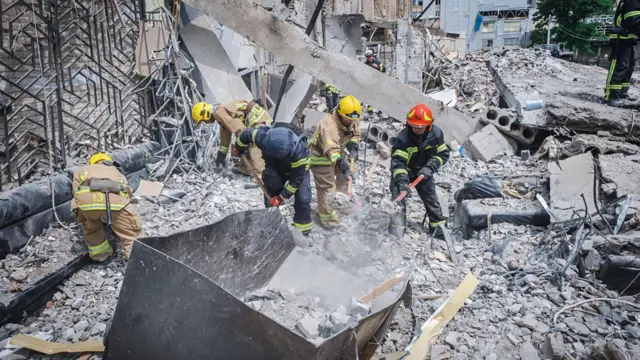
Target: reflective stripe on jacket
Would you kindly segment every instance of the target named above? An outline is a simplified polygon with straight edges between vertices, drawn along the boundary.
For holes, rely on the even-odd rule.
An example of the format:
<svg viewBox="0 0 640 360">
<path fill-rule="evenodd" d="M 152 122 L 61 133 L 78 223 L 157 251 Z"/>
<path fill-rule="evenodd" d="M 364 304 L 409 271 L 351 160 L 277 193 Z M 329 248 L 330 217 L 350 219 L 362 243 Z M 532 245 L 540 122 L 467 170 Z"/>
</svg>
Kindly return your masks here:
<svg viewBox="0 0 640 360">
<path fill-rule="evenodd" d="M 267 111 L 252 101 L 240 100 L 234 100 L 220 105 L 213 115 L 214 120 L 218 121 L 221 126 L 220 137 L 220 151 L 227 152 L 231 142 L 232 134 L 238 136 L 241 131 L 248 127 L 254 127 L 266 125 L 270 125 L 273 121 Z"/>
<path fill-rule="evenodd" d="M 311 157 L 310 166 L 329 166 L 335 163 L 346 152 L 345 147 L 348 142 L 353 142 L 358 143 L 360 140 L 360 122 L 356 121 L 348 129 L 342 122 L 336 112 L 324 116 L 318 124 L 315 132 L 309 144 L 309 149 L 311 153 Z"/>
<path fill-rule="evenodd" d="M 79 209 L 86 211 L 99 210 L 106 210 L 106 204 L 105 193 L 92 191 L 89 186 L 91 179 L 108 179 L 117 181 L 121 183 L 123 190 L 119 194 L 109 193 L 110 209 L 113 211 L 119 211 L 129 204 L 131 188 L 129 186 L 125 176 L 114 166 L 99 163 L 97 164 L 84 166 L 75 171 L 72 184 L 73 198 L 71 204 L 72 210 Z"/>
</svg>

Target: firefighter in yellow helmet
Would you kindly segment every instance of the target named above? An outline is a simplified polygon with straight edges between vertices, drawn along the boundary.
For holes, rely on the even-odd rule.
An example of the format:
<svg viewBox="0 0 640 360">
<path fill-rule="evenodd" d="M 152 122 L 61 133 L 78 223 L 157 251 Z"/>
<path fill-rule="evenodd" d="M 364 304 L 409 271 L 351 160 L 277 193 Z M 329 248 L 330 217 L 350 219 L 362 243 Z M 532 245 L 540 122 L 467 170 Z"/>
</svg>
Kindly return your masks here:
<svg viewBox="0 0 640 360">
<path fill-rule="evenodd" d="M 192 109 L 192 118 L 198 125 L 202 122 L 207 123 L 213 121 L 217 121 L 220 126 L 220 146 L 216 158 L 216 165 L 226 167 L 226 159 L 233 134 L 237 136 L 247 127 L 251 128 L 270 125 L 273 121 L 267 111 L 259 105 L 257 100 L 234 100 L 222 104 L 216 109 L 210 104 L 202 102 L 195 104 Z M 247 157 L 259 176 L 260 176 L 265 166 L 260 149 L 255 146 L 251 146 Z M 240 172 L 247 175 L 251 175 L 251 169 L 247 169 L 241 161 L 239 168 Z"/>
<path fill-rule="evenodd" d="M 362 109 L 360 102 L 353 96 L 349 95 L 341 99 L 335 111 L 326 115 L 321 119 L 309 144 L 311 155 L 310 163 L 317 192 L 317 208 L 320 219 L 321 225 L 329 228 L 337 226 L 340 222 L 336 212 L 330 206 L 328 202 L 328 194 L 334 186 L 342 193 L 347 193 L 348 180 L 353 178 L 353 174 L 349 164 L 349 159 L 358 157 L 358 144 L 360 140 L 360 120 Z"/>
<path fill-rule="evenodd" d="M 78 168 L 74 173 L 72 185 L 73 198 L 71 202 L 71 208 L 77 219 L 82 225 L 85 240 L 90 258 L 96 261 L 104 261 L 113 254 L 113 250 L 105 236 L 103 225 L 107 223 L 108 216 L 107 209 L 107 194 L 110 206 L 113 233 L 120 239 L 125 257 L 129 258 L 133 242 L 138 238 L 143 236 L 140 216 L 130 202 L 133 192 L 125 177 L 117 168 L 118 164 L 114 162 L 108 154 L 99 152 L 89 158 L 89 165 Z"/>
</svg>

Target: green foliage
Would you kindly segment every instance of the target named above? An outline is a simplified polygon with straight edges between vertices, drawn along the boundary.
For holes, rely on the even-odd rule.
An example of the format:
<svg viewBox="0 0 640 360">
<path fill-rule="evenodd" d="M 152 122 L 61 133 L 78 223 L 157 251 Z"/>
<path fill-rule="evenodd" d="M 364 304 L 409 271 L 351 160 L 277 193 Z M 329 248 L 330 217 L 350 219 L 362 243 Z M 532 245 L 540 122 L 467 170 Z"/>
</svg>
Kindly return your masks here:
<svg viewBox="0 0 640 360">
<path fill-rule="evenodd" d="M 547 40 L 547 28 L 546 26 L 542 28 L 537 28 L 532 31 L 530 39 L 532 45 L 545 44 L 546 44 Z"/>
<path fill-rule="evenodd" d="M 552 29 L 552 39 L 556 42 L 566 42 L 566 46 L 570 49 L 581 48 L 590 51 L 589 39 L 599 37 L 596 31 L 596 25 L 585 23 L 583 19 L 596 15 L 614 13 L 614 0 L 541 0 L 537 3 L 538 11 L 534 19 L 538 28 L 534 31 L 545 29 L 545 39 L 542 41 L 546 42 L 546 28 L 548 17 L 551 16 L 555 25 Z"/>
</svg>

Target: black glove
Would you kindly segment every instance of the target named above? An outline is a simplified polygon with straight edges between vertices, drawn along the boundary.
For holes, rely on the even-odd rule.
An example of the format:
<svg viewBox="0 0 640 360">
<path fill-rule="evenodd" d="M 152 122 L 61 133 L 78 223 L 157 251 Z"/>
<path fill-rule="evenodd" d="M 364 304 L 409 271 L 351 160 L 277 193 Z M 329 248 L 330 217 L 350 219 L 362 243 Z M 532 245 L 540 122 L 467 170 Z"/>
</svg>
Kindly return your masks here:
<svg viewBox="0 0 640 360">
<path fill-rule="evenodd" d="M 423 175 L 425 180 L 426 180 L 432 177 L 434 173 L 434 171 L 429 165 L 425 166 L 418 172 L 418 175 Z"/>
<path fill-rule="evenodd" d="M 337 164 L 338 168 L 343 175 L 347 180 L 352 179 L 353 179 L 353 174 L 347 161 L 345 157 L 342 157 L 337 160 Z"/>
<path fill-rule="evenodd" d="M 222 166 L 223 168 L 227 168 L 226 157 L 227 157 L 227 153 L 220 151 L 218 151 L 217 154 L 215 161 L 216 168 Z"/>
<path fill-rule="evenodd" d="M 348 150 L 350 158 L 353 158 L 357 160 L 359 155 L 358 146 L 359 145 L 355 142 L 351 141 L 347 143 L 346 148 Z"/>
<path fill-rule="evenodd" d="M 410 198 L 411 194 L 409 186 L 409 181 L 405 178 L 401 178 L 397 180 L 396 180 L 395 184 L 397 188 L 398 193 L 394 195 L 394 198 L 404 191 L 407 191 L 407 196 L 406 194 L 405 198 Z"/>
</svg>

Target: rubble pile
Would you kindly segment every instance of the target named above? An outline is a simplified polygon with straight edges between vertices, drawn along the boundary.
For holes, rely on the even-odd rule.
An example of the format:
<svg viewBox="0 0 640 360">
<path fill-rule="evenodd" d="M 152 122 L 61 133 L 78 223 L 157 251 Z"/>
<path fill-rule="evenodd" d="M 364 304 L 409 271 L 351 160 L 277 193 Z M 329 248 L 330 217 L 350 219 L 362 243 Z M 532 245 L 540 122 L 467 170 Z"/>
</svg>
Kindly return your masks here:
<svg viewBox="0 0 640 360">
<path fill-rule="evenodd" d="M 499 106 L 500 94 L 496 86 L 492 76 L 486 65 L 487 59 L 484 54 L 476 53 L 468 53 L 463 56 L 446 63 L 442 67 L 440 74 L 443 80 L 442 87 L 455 89 L 462 104 L 457 106 L 459 110 L 468 113 L 473 112 L 472 107 L 480 102 L 485 106 Z"/>
</svg>

